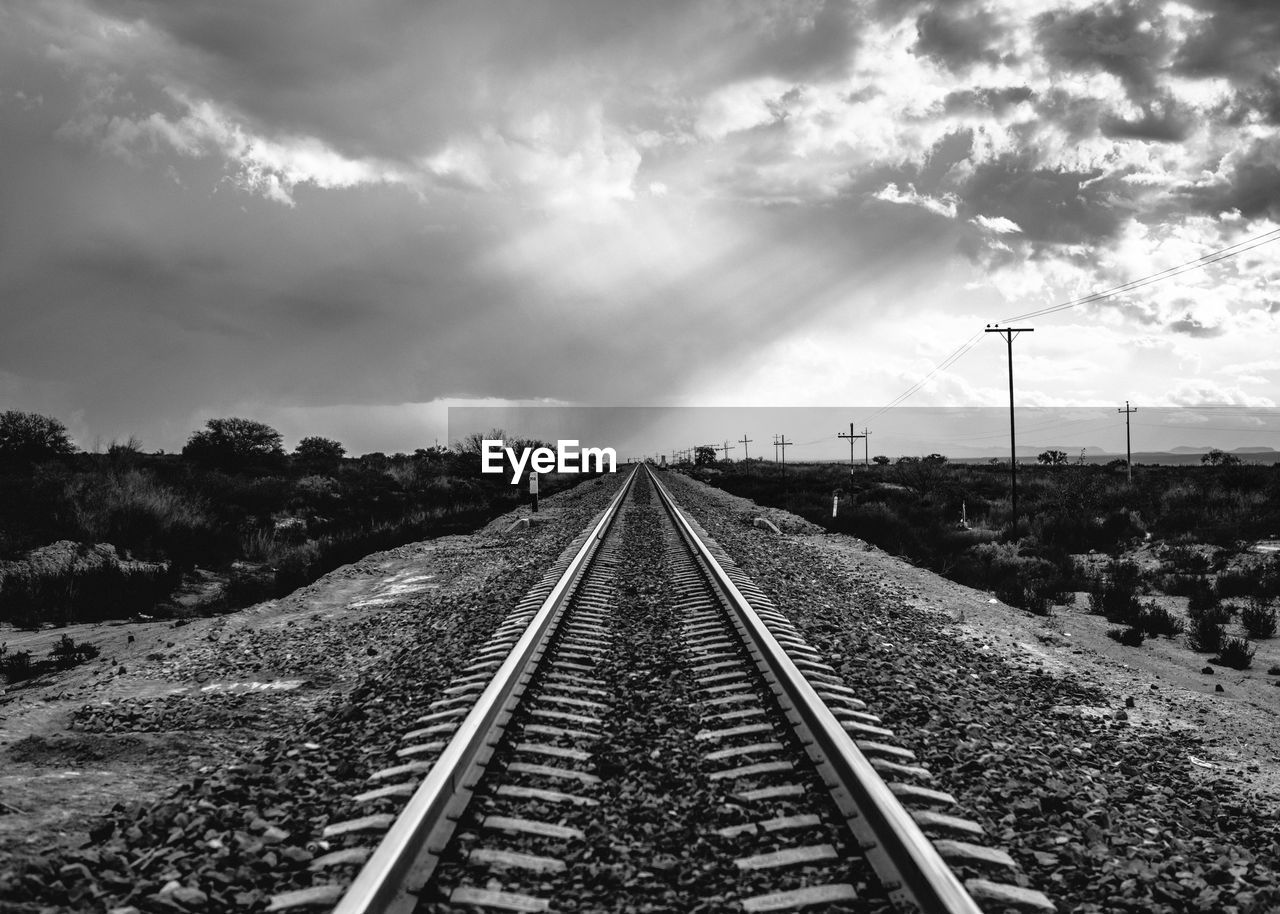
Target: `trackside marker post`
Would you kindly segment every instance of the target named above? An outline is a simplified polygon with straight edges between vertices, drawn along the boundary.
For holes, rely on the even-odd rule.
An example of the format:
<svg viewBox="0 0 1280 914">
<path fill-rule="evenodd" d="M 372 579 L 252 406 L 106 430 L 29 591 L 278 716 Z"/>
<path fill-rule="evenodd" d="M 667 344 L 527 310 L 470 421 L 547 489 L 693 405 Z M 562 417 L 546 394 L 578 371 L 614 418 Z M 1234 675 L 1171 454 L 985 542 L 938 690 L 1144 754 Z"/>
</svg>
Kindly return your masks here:
<svg viewBox="0 0 1280 914">
<path fill-rule="evenodd" d="M 538 474 L 535 470 L 529 473 L 529 489 L 532 500 L 532 512 L 536 514 L 538 510 L 539 492 Z"/>
</svg>

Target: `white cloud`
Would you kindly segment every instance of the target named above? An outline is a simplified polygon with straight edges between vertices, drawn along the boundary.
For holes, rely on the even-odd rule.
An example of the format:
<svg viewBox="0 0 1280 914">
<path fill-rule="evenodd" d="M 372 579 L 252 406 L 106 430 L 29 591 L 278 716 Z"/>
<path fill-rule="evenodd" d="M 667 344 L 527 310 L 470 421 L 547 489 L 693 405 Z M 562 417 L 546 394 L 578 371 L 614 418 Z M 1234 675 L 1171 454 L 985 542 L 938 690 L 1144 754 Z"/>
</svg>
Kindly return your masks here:
<svg viewBox="0 0 1280 914">
<path fill-rule="evenodd" d="M 175 119 L 156 111 L 145 117 L 135 118 L 90 110 L 65 123 L 59 130 L 60 136 L 95 142 L 111 153 L 133 160 L 140 152 L 166 149 L 184 157 L 222 156 L 228 166 L 232 182 L 247 191 L 292 207 L 294 187 L 305 184 L 324 189 L 352 188 L 360 185 L 413 183 L 410 175 L 396 165 L 371 159 L 348 159 L 315 137 L 300 136 L 272 138 L 253 132 L 222 107 L 209 100 L 194 101 L 172 91 L 171 100 L 185 112 Z"/>
<path fill-rule="evenodd" d="M 874 198 L 896 204 L 917 206 L 948 218 L 954 219 L 957 214 L 958 197 L 949 193 L 938 198 L 918 193 L 912 185 L 901 191 L 896 183 L 890 183 L 875 194 Z"/>
<path fill-rule="evenodd" d="M 571 213 L 592 221 L 616 215 L 616 205 L 636 199 L 634 184 L 642 154 L 628 136 L 608 123 L 598 105 L 579 112 L 554 109 L 531 111 L 499 128 L 491 126 L 471 135 L 460 135 L 450 140 L 444 148 L 421 163 L 435 177 L 456 180 L 480 190 L 511 194 L 533 205 Z"/>
<path fill-rule="evenodd" d="M 703 99 L 696 123 L 696 130 L 703 137 L 712 140 L 721 140 L 730 134 L 771 123 L 780 116 L 779 103 L 792 86 L 774 78 L 765 78 L 727 85 L 716 90 Z"/>
<path fill-rule="evenodd" d="M 978 214 L 971 222 L 986 230 L 999 234 L 1019 233 L 1023 230 L 1017 223 L 1004 217 L 988 217 Z"/>
</svg>

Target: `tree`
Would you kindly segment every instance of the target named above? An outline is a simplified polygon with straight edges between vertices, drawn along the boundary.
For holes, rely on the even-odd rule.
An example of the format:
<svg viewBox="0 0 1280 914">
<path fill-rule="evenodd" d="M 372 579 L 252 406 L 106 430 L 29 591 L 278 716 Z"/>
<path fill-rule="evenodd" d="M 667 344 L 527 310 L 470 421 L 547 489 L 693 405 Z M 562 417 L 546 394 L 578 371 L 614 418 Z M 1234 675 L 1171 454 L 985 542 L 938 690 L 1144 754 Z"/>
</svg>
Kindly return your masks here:
<svg viewBox="0 0 1280 914">
<path fill-rule="evenodd" d="M 1217 466 L 1233 466 L 1238 465 L 1242 462 L 1239 457 L 1235 455 L 1227 453 L 1220 449 L 1215 448 L 1200 457 L 1202 465 Z"/>
<path fill-rule="evenodd" d="M 946 463 L 948 459 L 946 456 L 939 453 L 932 453 L 920 459 L 923 461 L 921 462 L 940 465 Z"/>
<path fill-rule="evenodd" d="M 233 418 L 207 420 L 206 430 L 193 432 L 182 452 L 183 456 L 199 462 L 228 469 L 240 468 L 256 464 L 269 464 L 279 462 L 284 456 L 281 434 L 266 424 L 252 420 Z"/>
<path fill-rule="evenodd" d="M 1042 465 L 1049 466 L 1059 466 L 1067 464 L 1067 456 L 1064 451 L 1051 449 L 1040 453 L 1037 457 L 1037 461 Z"/>
<path fill-rule="evenodd" d="M 704 445 L 695 447 L 695 465 L 701 466 L 706 465 L 712 465 L 716 463 L 716 448 L 709 445 Z"/>
<path fill-rule="evenodd" d="M 294 456 L 297 462 L 305 467 L 312 469 L 332 469 L 338 466 L 346 452 L 342 444 L 338 441 L 318 436 L 310 436 L 302 438 L 294 452 Z"/>
<path fill-rule="evenodd" d="M 891 462 L 890 458 L 884 455 L 878 455 L 872 458 L 873 463 L 878 466 L 888 466 Z"/>
<path fill-rule="evenodd" d="M 453 446 L 460 455 L 479 458 L 483 451 L 483 440 L 496 440 L 503 441 L 505 446 L 509 446 L 506 440 L 506 434 L 504 430 L 499 428 L 491 428 L 487 433 L 475 432 L 468 435 Z"/>
<path fill-rule="evenodd" d="M 76 448 L 71 442 L 65 427 L 58 419 L 40 414 L 10 410 L 0 413 L 0 461 L 17 463 L 38 461 L 74 453 Z"/>
</svg>

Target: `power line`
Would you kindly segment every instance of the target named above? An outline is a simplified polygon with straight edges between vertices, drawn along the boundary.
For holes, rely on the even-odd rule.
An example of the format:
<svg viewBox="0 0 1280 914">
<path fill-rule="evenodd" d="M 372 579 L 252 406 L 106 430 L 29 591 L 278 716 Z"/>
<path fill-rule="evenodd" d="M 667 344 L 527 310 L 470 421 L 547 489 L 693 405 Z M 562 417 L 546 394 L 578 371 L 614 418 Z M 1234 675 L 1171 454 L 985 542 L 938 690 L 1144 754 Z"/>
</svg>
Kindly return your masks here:
<svg viewBox="0 0 1280 914">
<path fill-rule="evenodd" d="M 1270 243 L 1280 240 L 1280 227 L 1218 250 L 1159 272 L 1081 297 L 1044 308 L 1001 319 L 1000 323 L 1027 320 L 1048 314 L 1077 307 L 1081 305 L 1103 300 L 1112 296 L 1129 292 L 1238 255 Z"/>
<path fill-rule="evenodd" d="M 892 409 L 919 391 L 929 379 L 939 372 L 951 366 L 977 345 L 977 341 L 983 336 L 983 331 L 979 330 L 969 339 L 940 362 L 921 379 L 889 403 L 863 419 L 864 423 Z"/>
<path fill-rule="evenodd" d="M 1214 251 L 1194 260 L 1075 299 L 1022 314 L 1001 319 L 1000 323 L 1008 323 L 1025 320 L 1076 307 L 1135 290 L 1252 250 L 1280 239 L 1280 227 Z M 954 364 L 975 346 L 983 332 L 979 331 L 939 363 L 922 378 L 886 405 L 866 417 L 864 421 L 880 415 L 895 407 L 918 392 L 931 377 Z"/>
</svg>

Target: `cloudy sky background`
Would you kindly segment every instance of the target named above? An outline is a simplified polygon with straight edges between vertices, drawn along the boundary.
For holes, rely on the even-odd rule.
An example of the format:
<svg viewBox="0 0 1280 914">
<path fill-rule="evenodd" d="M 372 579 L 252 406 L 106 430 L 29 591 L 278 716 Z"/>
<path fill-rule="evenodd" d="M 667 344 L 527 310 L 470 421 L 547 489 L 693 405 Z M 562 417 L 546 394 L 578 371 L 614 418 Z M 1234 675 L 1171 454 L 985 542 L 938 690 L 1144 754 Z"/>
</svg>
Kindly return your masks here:
<svg viewBox="0 0 1280 914">
<path fill-rule="evenodd" d="M 84 447 L 137 434 L 147 449 L 177 449 L 210 416 L 242 415 L 275 424 L 290 446 L 307 433 L 340 438 L 352 452 L 409 450 L 447 436 L 445 405 L 515 401 L 603 405 L 885 405 L 991 323 L 1160 271 L 1280 227 L 1280 14 L 1271 0 L 1082 3 L 1059 0 L 803 0 L 427 2 L 423 0 L 0 0 L 0 404 L 58 415 Z M 1279 242 L 1117 299 L 1040 317 L 1015 345 L 1020 404 L 1273 407 L 1280 398 Z M 988 334 L 951 367 L 932 376 L 910 404 L 996 406 L 1007 398 L 1004 344 Z"/>
</svg>

